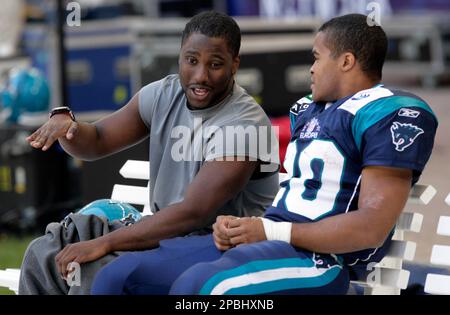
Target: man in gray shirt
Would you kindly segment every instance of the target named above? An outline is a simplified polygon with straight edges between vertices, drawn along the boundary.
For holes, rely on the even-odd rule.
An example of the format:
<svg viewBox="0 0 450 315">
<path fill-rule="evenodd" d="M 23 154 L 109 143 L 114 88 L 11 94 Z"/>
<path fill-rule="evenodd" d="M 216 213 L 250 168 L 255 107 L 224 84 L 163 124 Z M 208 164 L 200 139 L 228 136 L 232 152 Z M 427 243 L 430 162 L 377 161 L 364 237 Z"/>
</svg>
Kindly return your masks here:
<svg viewBox="0 0 450 315">
<path fill-rule="evenodd" d="M 261 215 L 264 208 L 270 204 L 276 194 L 278 185 L 277 163 L 278 145 L 270 130 L 270 121 L 261 108 L 234 80 L 240 61 L 239 55 L 241 36 L 239 27 L 234 20 L 225 15 L 213 12 L 206 12 L 195 17 L 187 24 L 183 34 L 179 62 L 179 75 L 172 75 L 148 85 L 135 95 L 126 106 L 109 116 L 92 124 L 77 122 L 68 110 L 60 109 L 54 112 L 49 121 L 27 139 L 34 148 L 46 151 L 57 139 L 68 154 L 83 160 L 95 160 L 123 150 L 149 137 L 150 145 L 150 201 L 154 215 L 146 217 L 137 223 L 93 239 L 68 245 L 55 258 L 57 271 L 66 279 L 68 272 L 67 267 L 73 262 L 82 264 L 95 261 L 114 251 L 136 251 L 157 247 L 160 240 L 193 233 L 201 233 L 208 229 L 219 214 L 246 215 Z"/>
<path fill-rule="evenodd" d="M 139 92 L 139 110 L 142 120 L 150 131 L 150 199 L 153 212 L 166 207 L 173 203 L 182 202 L 184 198 L 186 189 L 203 166 L 218 159 L 234 161 L 236 157 L 269 162 L 271 157 L 266 155 L 255 147 L 252 149 L 252 144 L 258 143 L 258 138 L 277 144 L 276 139 L 267 139 L 270 135 L 270 122 L 260 107 L 242 88 L 235 84 L 222 101 L 213 106 L 202 109 L 191 108 L 187 106 L 179 75 L 170 75 L 162 80 L 149 84 Z M 272 173 L 255 174 L 238 193 L 217 211 L 213 213 L 214 217 L 220 213 L 227 214 L 234 213 L 240 216 L 259 216 L 264 212 L 263 205 L 268 204 L 273 200 L 273 192 L 277 185 L 276 175 Z M 277 152 L 276 148 L 269 148 L 271 152 Z"/>
</svg>

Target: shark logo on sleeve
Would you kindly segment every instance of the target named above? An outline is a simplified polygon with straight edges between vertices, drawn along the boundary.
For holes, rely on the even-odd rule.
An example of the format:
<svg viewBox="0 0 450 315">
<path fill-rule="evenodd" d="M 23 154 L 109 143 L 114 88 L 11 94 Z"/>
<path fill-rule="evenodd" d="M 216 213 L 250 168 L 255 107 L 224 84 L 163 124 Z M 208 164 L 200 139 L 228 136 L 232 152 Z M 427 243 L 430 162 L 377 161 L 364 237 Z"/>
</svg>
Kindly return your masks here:
<svg viewBox="0 0 450 315">
<path fill-rule="evenodd" d="M 403 152 L 407 148 L 412 145 L 419 136 L 424 133 L 424 130 L 418 127 L 411 124 L 403 124 L 398 122 L 394 122 L 391 128 L 393 143 L 396 147 L 396 151 Z"/>
</svg>

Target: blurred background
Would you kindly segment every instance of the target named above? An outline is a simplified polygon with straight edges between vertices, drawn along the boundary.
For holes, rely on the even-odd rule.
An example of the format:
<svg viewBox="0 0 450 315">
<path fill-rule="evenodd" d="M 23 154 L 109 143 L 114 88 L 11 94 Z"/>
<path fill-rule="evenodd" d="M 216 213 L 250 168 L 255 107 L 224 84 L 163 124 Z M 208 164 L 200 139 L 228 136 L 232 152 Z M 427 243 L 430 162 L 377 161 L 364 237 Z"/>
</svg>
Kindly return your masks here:
<svg viewBox="0 0 450 315">
<path fill-rule="evenodd" d="M 420 182 L 434 186 L 438 192 L 429 205 L 410 207 L 406 209 L 425 214 L 422 231 L 405 237 L 417 243 L 415 262 L 428 267 L 432 244 L 450 244 L 449 239 L 435 234 L 440 215 L 450 215 L 450 207 L 443 202 L 450 191 L 450 142 L 448 138 L 450 129 L 450 1 L 444 0 L 168 0 L 89 0 L 68 1 L 47 0 L 3 0 L 0 15 L 0 269 L 20 266 L 23 252 L 33 236 L 43 234 L 47 223 L 60 220 L 66 215 L 95 200 L 109 197 L 115 183 L 134 184 L 121 178 L 118 171 L 127 159 L 148 160 L 148 144 L 144 142 L 128 150 L 96 162 L 84 162 L 71 158 L 57 144 L 44 153 L 31 148 L 24 139 L 46 121 L 51 108 L 64 105 L 72 108 L 79 121 L 94 121 L 122 107 L 143 86 L 178 70 L 177 62 L 181 33 L 188 19 L 201 11 L 213 9 L 235 17 L 242 29 L 241 67 L 236 79 L 257 101 L 280 129 L 280 149 L 282 158 L 289 138 L 288 113 L 291 104 L 309 92 L 309 71 L 312 61 L 311 51 L 314 34 L 322 23 L 332 17 L 348 13 L 379 14 L 380 21 L 389 38 L 388 58 L 384 70 L 384 83 L 409 90 L 426 100 L 436 113 L 440 121 L 434 152 Z"/>
</svg>

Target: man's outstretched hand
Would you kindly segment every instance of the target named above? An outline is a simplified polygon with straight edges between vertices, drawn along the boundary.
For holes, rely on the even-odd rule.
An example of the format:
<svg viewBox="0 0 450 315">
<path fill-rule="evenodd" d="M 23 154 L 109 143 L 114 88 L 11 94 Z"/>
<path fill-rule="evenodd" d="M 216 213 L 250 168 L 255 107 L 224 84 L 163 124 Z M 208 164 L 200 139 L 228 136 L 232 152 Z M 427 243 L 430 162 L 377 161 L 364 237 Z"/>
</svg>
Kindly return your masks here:
<svg viewBox="0 0 450 315">
<path fill-rule="evenodd" d="M 33 147 L 37 149 L 41 149 L 46 152 L 57 139 L 64 137 L 70 141 L 75 137 L 78 127 L 77 122 L 73 121 L 69 115 L 59 114 L 54 116 L 50 119 L 42 126 L 36 131 L 26 139 L 30 144 Z"/>
</svg>

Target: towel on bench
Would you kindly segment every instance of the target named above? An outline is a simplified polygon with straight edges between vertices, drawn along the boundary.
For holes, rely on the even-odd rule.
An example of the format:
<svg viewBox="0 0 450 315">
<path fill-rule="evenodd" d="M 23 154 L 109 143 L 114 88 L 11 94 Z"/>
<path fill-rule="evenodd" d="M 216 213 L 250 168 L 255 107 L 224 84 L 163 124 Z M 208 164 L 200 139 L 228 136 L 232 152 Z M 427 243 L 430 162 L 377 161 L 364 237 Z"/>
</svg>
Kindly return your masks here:
<svg viewBox="0 0 450 315">
<path fill-rule="evenodd" d="M 52 223 L 48 224 L 44 235 L 32 241 L 26 250 L 22 264 L 19 286 L 19 294 L 28 295 L 85 295 L 89 294 L 94 277 L 97 271 L 102 267 L 120 255 L 120 252 L 115 252 L 93 262 L 82 264 L 81 267 L 79 286 L 70 286 L 62 279 L 60 274 L 57 269 L 55 262 L 55 257 L 67 244 L 90 240 L 99 237 L 119 228 L 124 226 L 124 223 L 117 221 L 108 222 L 106 218 L 92 215 L 70 214 L 60 223 Z"/>
</svg>

